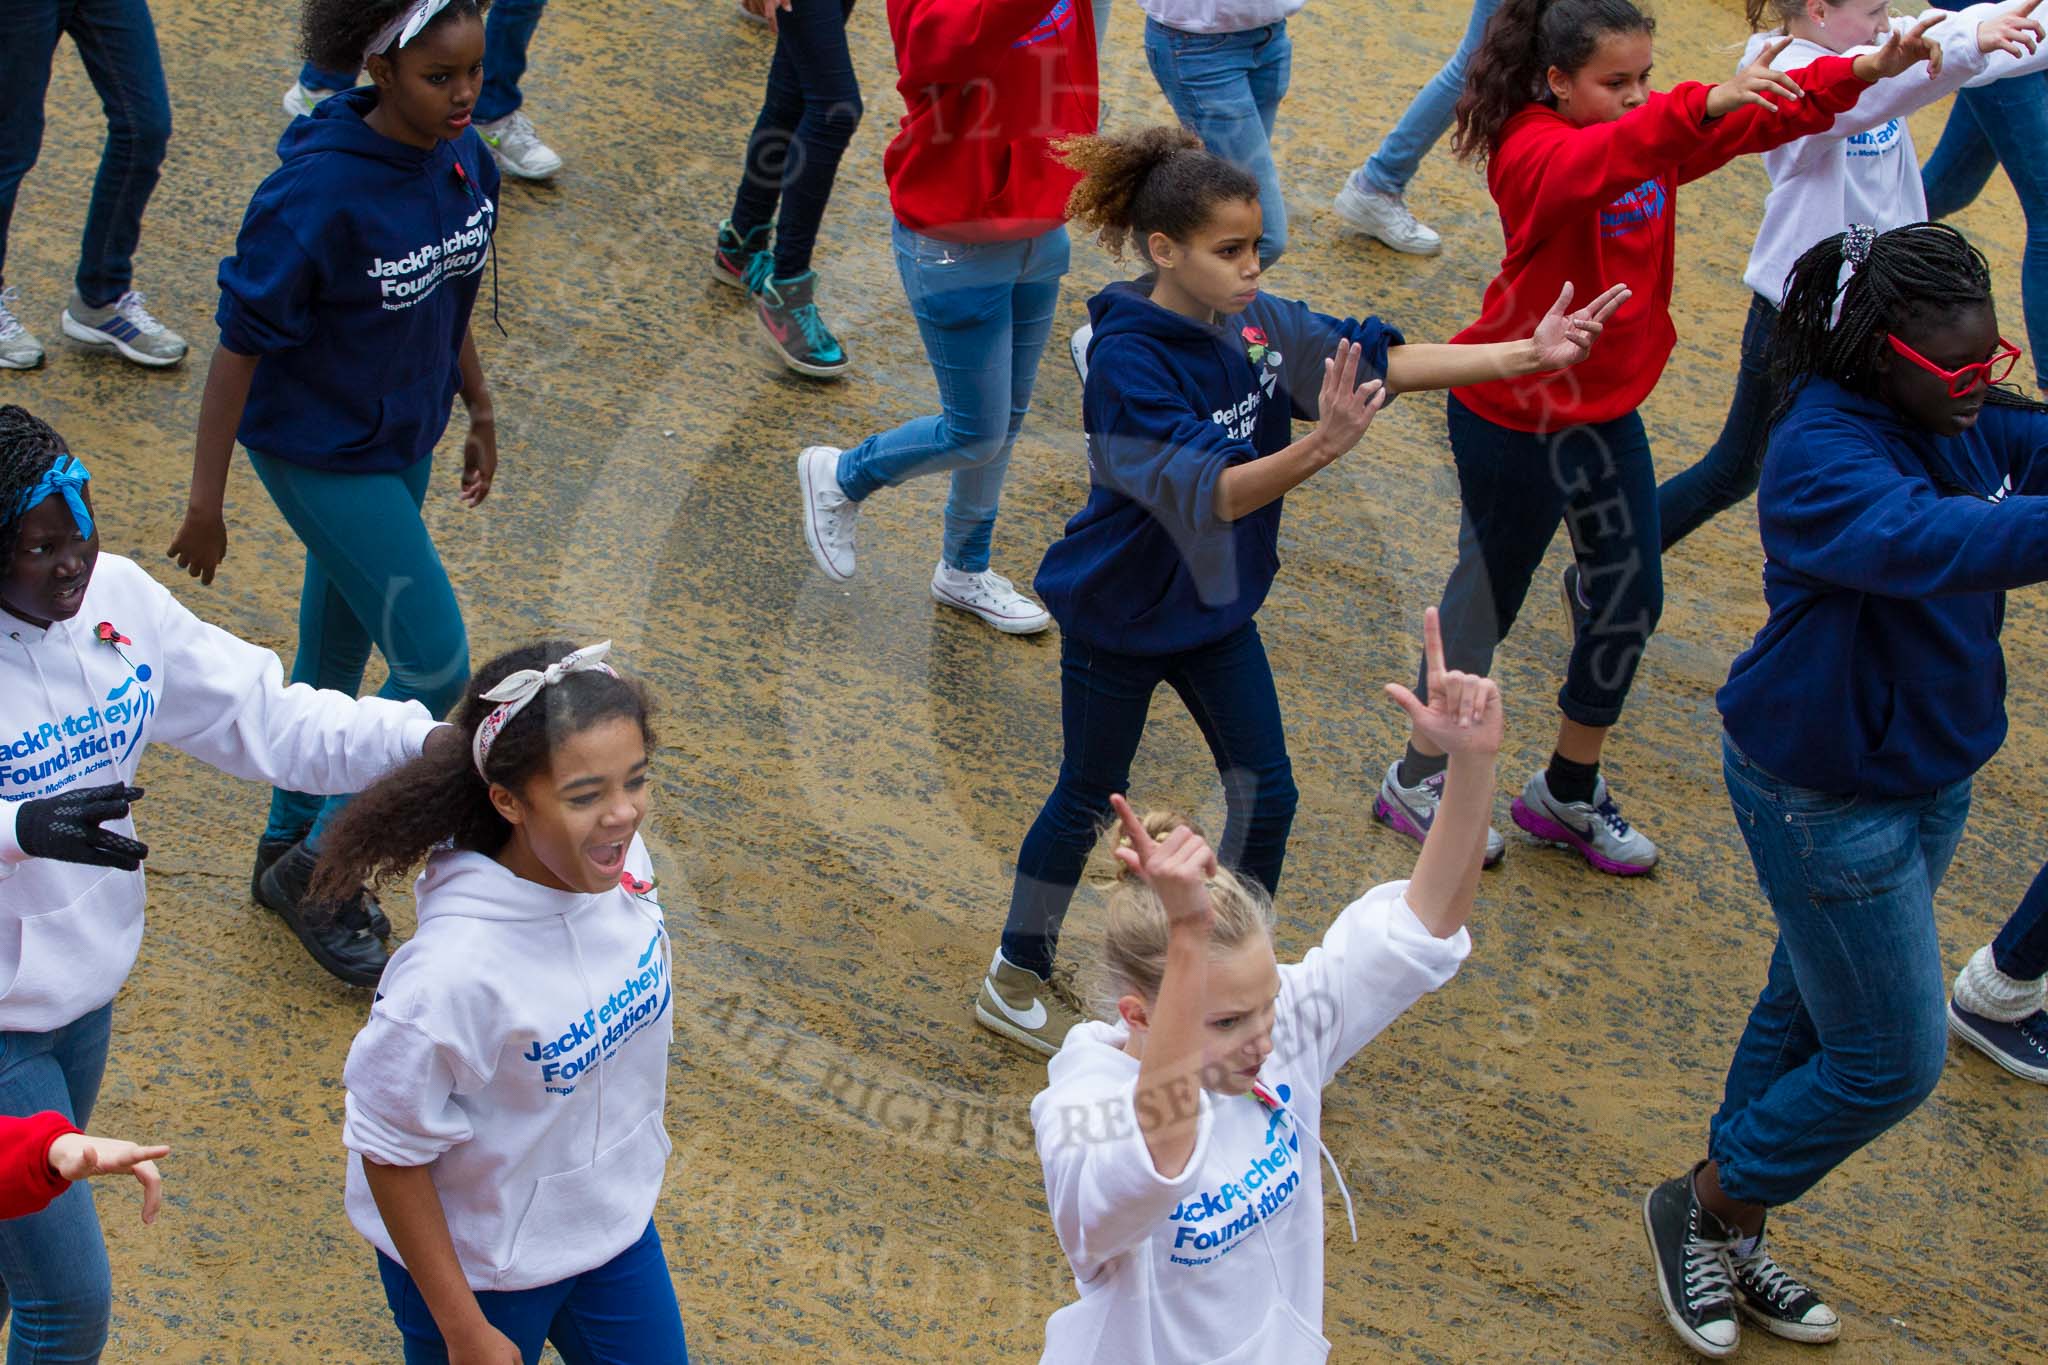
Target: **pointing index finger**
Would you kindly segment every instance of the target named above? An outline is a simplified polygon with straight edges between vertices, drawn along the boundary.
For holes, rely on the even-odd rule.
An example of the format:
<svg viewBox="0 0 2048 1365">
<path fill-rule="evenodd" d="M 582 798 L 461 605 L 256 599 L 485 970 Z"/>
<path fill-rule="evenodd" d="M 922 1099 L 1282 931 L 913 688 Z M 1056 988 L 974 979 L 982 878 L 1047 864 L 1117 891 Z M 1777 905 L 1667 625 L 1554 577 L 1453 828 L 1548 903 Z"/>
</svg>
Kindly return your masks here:
<svg viewBox="0 0 2048 1365">
<path fill-rule="evenodd" d="M 1112 794 L 1110 800 L 1132 849 L 1142 861 L 1149 859 L 1156 847 L 1141 821 L 1122 794 Z"/>
<path fill-rule="evenodd" d="M 1424 626 L 1425 668 L 1429 680 L 1432 700 L 1438 695 L 1441 682 L 1446 671 L 1438 608 L 1431 607 L 1425 610 Z"/>
</svg>

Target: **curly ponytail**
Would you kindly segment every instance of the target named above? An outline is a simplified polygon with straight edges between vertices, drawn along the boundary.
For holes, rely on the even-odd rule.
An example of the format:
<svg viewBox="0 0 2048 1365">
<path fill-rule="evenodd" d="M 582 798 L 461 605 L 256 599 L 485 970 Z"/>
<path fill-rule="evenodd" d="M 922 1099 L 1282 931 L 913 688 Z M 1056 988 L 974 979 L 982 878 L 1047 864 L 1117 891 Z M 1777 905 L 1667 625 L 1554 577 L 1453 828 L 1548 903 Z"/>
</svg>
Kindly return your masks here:
<svg viewBox="0 0 2048 1365">
<path fill-rule="evenodd" d="M 394 770 L 356 797 L 324 834 L 312 891 L 317 900 L 344 899 L 359 886 L 390 882 L 403 876 L 441 844 L 494 855 L 513 833 L 488 796 L 492 785 L 515 789 L 548 770 L 555 744 L 609 720 L 622 717 L 636 722 L 650 749 L 656 743 L 649 700 L 638 682 L 597 671 L 577 671 L 545 689 L 504 726 L 490 746 L 487 761 L 488 782 L 477 773 L 470 756 L 476 729 L 497 706 L 483 696 L 516 671 L 545 669 L 578 648 L 568 641 L 545 641 L 499 655 L 476 672 L 452 721 L 462 740 L 457 751 L 430 751 Z"/>
<path fill-rule="evenodd" d="M 1824 239 L 1802 254 L 1791 271 L 1771 347 L 1772 378 L 1781 396 L 1772 423 L 1786 415 L 1802 382 L 1816 376 L 1830 379 L 1856 394 L 1873 395 L 1886 333 L 1898 330 L 1915 314 L 1947 314 L 1992 303 L 1991 274 L 1985 258 L 1963 235 L 1945 224 L 1922 222 L 1873 235 L 1862 227 L 1864 258 L 1844 285 L 1843 270 L 1854 229 Z M 1992 386 L 1986 393 L 1986 403 L 2048 410 L 2017 391 Z"/>
<path fill-rule="evenodd" d="M 1121 260 L 1126 244 L 1134 244 L 1140 257 L 1150 260 L 1144 243 L 1155 230 L 1181 242 L 1206 223 L 1218 203 L 1258 201 L 1258 183 L 1248 172 L 1205 151 L 1199 137 L 1184 127 L 1160 125 L 1122 134 L 1069 137 L 1054 144 L 1064 163 L 1084 176 L 1072 192 L 1067 207 L 1068 218 L 1092 233 L 1112 256 Z"/>
<path fill-rule="evenodd" d="M 1506 0 L 1490 20 L 1467 68 L 1466 84 L 1456 107 L 1455 156 L 1482 165 L 1495 152 L 1500 131 L 1512 116 L 1533 101 L 1550 99 L 1545 79 L 1550 67 L 1574 74 L 1595 54 L 1602 39 L 1610 34 L 1654 33 L 1654 21 L 1628 0 Z"/>
</svg>

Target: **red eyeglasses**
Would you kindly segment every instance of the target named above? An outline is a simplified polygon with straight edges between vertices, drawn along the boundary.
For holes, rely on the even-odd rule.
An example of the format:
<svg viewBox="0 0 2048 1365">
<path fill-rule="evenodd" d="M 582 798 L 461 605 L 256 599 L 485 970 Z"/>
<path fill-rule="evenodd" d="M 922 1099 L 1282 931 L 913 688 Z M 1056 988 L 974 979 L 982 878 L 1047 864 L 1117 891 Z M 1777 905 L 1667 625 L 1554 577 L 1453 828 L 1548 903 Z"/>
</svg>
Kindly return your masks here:
<svg viewBox="0 0 2048 1365">
<path fill-rule="evenodd" d="M 2010 375 L 2021 353 L 2019 348 L 2002 337 L 1998 338 L 1998 349 L 1987 360 L 1951 370 L 1938 366 L 1918 353 L 1893 334 L 1887 333 L 1886 340 L 1894 351 L 1924 370 L 1947 382 L 1950 397 L 1962 398 L 1983 385 L 1999 383 Z"/>
</svg>

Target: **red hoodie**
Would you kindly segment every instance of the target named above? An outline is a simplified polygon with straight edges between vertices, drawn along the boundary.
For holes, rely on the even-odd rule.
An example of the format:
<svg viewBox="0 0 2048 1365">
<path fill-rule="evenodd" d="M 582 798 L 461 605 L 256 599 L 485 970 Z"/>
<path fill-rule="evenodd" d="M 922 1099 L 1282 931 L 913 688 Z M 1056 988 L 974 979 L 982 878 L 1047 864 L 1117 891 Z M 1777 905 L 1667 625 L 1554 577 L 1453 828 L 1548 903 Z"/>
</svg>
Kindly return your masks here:
<svg viewBox="0 0 2048 1365">
<path fill-rule="evenodd" d="M 1617 282 L 1629 285 L 1631 296 L 1607 323 L 1588 362 L 1562 371 L 1459 388 L 1453 392 L 1473 412 L 1503 427 L 1535 434 L 1614 419 L 1636 409 L 1654 387 L 1677 339 L 1669 311 L 1674 269 L 1675 187 L 1708 174 L 1738 156 L 1762 151 L 1825 129 L 1868 88 L 1846 57 L 1825 57 L 1791 74 L 1808 95 L 1777 112 L 1748 104 L 1714 121 L 1705 116 L 1708 85 L 1689 82 L 1655 95 L 1616 121 L 1576 127 L 1549 105 L 1531 104 L 1509 118 L 1489 159 L 1489 187 L 1500 211 L 1506 246 L 1500 273 L 1486 291 L 1480 319 L 1451 339 L 1459 343 L 1506 341 L 1528 336 L 1569 280 L 1579 306 Z"/>
<path fill-rule="evenodd" d="M 898 89 L 908 108 L 884 157 L 894 215 L 905 227 L 929 236 L 965 242 L 1021 240 L 1042 234 L 1065 222 L 1067 198 L 1080 176 L 1057 162 L 1049 144 L 1056 139 L 1097 130 L 1098 87 L 1094 29 L 1082 0 L 888 0 L 888 18 L 900 73 Z"/>
<path fill-rule="evenodd" d="M 59 1136 L 78 1131 L 60 1114 L 50 1110 L 28 1118 L 0 1117 L 0 1219 L 16 1218 L 39 1212 L 69 1188 L 70 1182 L 55 1173 L 48 1163 L 49 1148 Z"/>
</svg>

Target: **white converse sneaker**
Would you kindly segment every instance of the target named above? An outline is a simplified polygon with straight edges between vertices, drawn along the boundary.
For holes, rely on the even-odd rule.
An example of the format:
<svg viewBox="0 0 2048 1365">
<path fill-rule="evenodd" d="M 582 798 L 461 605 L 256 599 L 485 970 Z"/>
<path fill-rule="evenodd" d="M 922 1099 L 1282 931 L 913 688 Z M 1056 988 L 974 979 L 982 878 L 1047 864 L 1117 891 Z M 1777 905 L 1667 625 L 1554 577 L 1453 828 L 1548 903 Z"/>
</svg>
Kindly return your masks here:
<svg viewBox="0 0 2048 1365">
<path fill-rule="evenodd" d="M 1425 841 L 1441 803 L 1445 774 L 1440 772 L 1413 786 L 1405 786 L 1399 781 L 1400 759 L 1389 768 L 1374 802 L 1373 813 L 1376 819 L 1420 844 Z M 1488 825 L 1482 867 L 1490 868 L 1498 864 L 1505 855 L 1505 842 L 1499 831 Z"/>
<path fill-rule="evenodd" d="M 1070 358 L 1074 369 L 1084 388 L 1086 382 L 1088 367 L 1087 357 L 1089 344 L 1092 340 L 1092 323 L 1084 323 L 1071 334 L 1069 340 Z"/>
<path fill-rule="evenodd" d="M 90 347 L 114 350 L 132 362 L 148 367 L 165 367 L 183 360 L 188 348 L 185 339 L 156 320 L 145 307 L 145 295 L 131 288 L 111 304 L 96 308 L 86 306 L 74 288 L 69 304 L 61 313 L 60 324 L 65 336 Z"/>
<path fill-rule="evenodd" d="M 26 330 L 13 311 L 19 304 L 18 290 L 14 287 L 0 288 L 0 369 L 31 369 L 41 365 L 45 355 L 43 347 L 37 338 Z"/>
<path fill-rule="evenodd" d="M 1415 218 L 1401 197 L 1373 189 L 1361 190 L 1348 180 L 1333 199 L 1333 209 L 1346 224 L 1361 233 L 1375 238 L 1395 251 L 1423 256 L 1436 256 L 1442 250 L 1442 240 L 1438 233 Z"/>
<path fill-rule="evenodd" d="M 500 119 L 474 122 L 474 127 L 504 171 L 519 178 L 537 180 L 550 178 L 562 169 L 564 163 L 560 156 L 540 139 L 531 121 L 522 110 L 516 110 Z"/>
<path fill-rule="evenodd" d="M 1581 853 L 1597 870 L 1623 876 L 1644 874 L 1657 864 L 1659 853 L 1654 843 L 1622 817 L 1607 788 L 1604 776 L 1598 777 L 1591 802 L 1560 802 L 1550 794 L 1544 769 L 1533 774 L 1510 811 L 1516 824 L 1537 838 Z"/>
<path fill-rule="evenodd" d="M 282 100 L 283 111 L 294 117 L 309 117 L 315 106 L 328 97 L 339 92 L 333 90 L 310 88 L 295 80 L 284 94 Z"/>
<path fill-rule="evenodd" d="M 1051 624 L 1050 614 L 1041 606 L 1017 591 L 1011 581 L 990 570 L 969 573 L 954 569 L 941 561 L 935 568 L 930 590 L 934 599 L 942 604 L 975 615 L 998 631 L 1008 634 L 1031 634 L 1043 631 Z"/>
<path fill-rule="evenodd" d="M 803 501 L 805 541 L 821 571 L 835 582 L 848 581 L 855 572 L 854 532 L 860 509 L 859 503 L 847 498 L 836 476 L 836 466 L 842 452 L 836 447 L 814 446 L 805 448 L 798 456 L 797 469 Z"/>
</svg>

